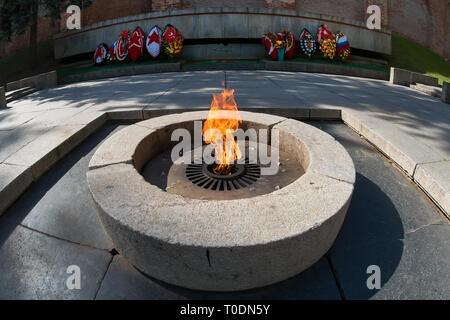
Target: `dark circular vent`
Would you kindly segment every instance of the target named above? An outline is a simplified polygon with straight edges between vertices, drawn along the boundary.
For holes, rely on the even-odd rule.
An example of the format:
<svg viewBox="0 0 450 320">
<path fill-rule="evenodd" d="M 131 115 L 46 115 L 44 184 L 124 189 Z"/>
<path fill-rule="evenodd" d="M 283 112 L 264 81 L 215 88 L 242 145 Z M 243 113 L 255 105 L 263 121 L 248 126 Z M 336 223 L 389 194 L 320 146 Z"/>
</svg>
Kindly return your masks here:
<svg viewBox="0 0 450 320">
<path fill-rule="evenodd" d="M 248 159 L 246 159 L 244 164 L 234 164 L 229 175 L 219 175 L 214 173 L 213 169 L 213 165 L 201 164 L 189 164 L 186 168 L 186 177 L 194 184 L 200 187 L 207 189 L 219 191 L 227 191 L 238 190 L 251 185 L 259 179 L 261 175 L 261 167 L 257 164 L 250 164 Z"/>
</svg>

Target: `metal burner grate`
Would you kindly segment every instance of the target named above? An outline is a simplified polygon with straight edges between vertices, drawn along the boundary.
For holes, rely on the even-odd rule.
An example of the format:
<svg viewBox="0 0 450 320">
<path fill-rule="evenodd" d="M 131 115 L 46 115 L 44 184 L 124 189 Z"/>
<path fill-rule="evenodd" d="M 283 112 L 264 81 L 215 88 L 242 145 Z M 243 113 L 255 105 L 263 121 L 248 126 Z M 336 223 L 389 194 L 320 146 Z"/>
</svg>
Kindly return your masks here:
<svg viewBox="0 0 450 320">
<path fill-rule="evenodd" d="M 185 173 L 187 178 L 194 184 L 205 189 L 217 191 L 227 191 L 238 190 L 249 186 L 256 182 L 261 177 L 261 167 L 257 164 L 251 164 L 247 158 L 244 164 L 235 164 L 230 174 L 231 175 L 218 175 L 213 172 L 212 165 L 202 164 L 189 164 L 186 168 Z"/>
</svg>

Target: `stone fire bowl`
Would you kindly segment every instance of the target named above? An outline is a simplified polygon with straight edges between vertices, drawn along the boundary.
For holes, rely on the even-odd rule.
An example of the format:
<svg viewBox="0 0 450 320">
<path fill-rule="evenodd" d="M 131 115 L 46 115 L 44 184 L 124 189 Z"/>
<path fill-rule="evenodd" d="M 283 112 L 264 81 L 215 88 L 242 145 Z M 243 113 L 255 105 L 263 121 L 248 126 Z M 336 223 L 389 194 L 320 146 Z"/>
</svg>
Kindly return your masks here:
<svg viewBox="0 0 450 320">
<path fill-rule="evenodd" d="M 148 275 L 172 284 L 192 289 L 212 291 L 236 291 L 269 285 L 289 278 L 303 271 L 319 260 L 331 247 L 341 227 L 352 196 L 355 180 L 355 169 L 351 158 L 344 148 L 334 138 L 320 130 L 304 123 L 290 119 L 258 113 L 240 112 L 243 122 L 241 127 L 272 128 L 279 130 L 280 148 L 292 154 L 292 158 L 305 169 L 305 174 L 289 185 L 272 193 L 246 199 L 219 201 L 189 199 L 175 194 L 168 193 L 144 180 L 140 173 L 143 167 L 150 159 L 171 146 L 171 132 L 177 128 L 186 128 L 193 131 L 193 120 L 206 120 L 208 113 L 202 111 L 163 116 L 134 124 L 114 134 L 101 145 L 92 158 L 87 175 L 88 184 L 104 227 L 120 253 L 136 267 Z"/>
</svg>

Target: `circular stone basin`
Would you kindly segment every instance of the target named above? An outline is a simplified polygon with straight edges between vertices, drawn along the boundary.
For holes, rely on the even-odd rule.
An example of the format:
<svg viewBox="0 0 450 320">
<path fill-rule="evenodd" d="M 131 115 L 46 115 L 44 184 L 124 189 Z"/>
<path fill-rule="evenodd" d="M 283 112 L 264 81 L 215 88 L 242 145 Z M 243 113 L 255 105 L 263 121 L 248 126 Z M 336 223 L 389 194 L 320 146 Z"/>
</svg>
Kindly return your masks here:
<svg viewBox="0 0 450 320">
<path fill-rule="evenodd" d="M 188 198 L 204 200 L 231 200 L 249 198 L 269 193 L 286 186 L 294 181 L 304 174 L 304 170 L 300 163 L 294 159 L 286 152 L 280 149 L 278 161 L 280 169 L 276 175 L 261 175 L 261 168 L 266 168 L 271 166 L 269 164 L 261 165 L 259 161 L 257 165 L 248 163 L 236 165 L 235 172 L 224 178 L 229 181 L 219 185 L 221 177 L 211 172 L 213 165 L 201 164 L 196 165 L 192 163 L 189 164 L 173 162 L 171 160 L 171 150 L 168 150 L 149 160 L 141 172 L 146 181 L 155 185 L 170 193 L 177 194 Z M 253 170 L 257 170 L 258 177 L 255 181 L 247 179 L 246 174 L 246 169 Z M 266 144 L 258 143 L 255 149 L 259 150 L 264 147 L 270 155 L 271 148 Z M 192 150 L 185 155 L 189 158 L 194 158 L 192 154 L 196 151 Z M 245 154 L 249 154 L 249 146 L 247 145 Z M 198 147 L 203 151 L 205 147 Z"/>
<path fill-rule="evenodd" d="M 303 271 L 319 260 L 331 247 L 341 227 L 352 196 L 355 179 L 355 170 L 352 160 L 344 148 L 331 136 L 316 128 L 299 121 L 260 113 L 240 112 L 243 122 L 241 126 L 244 130 L 248 128 L 276 130 L 279 134 L 279 151 L 288 155 L 305 171 L 297 179 L 274 191 L 252 197 L 229 200 L 205 200 L 192 198 L 169 192 L 147 181 L 141 173 L 148 162 L 172 148 L 177 142 L 171 142 L 171 135 L 175 129 L 184 128 L 194 133 L 195 129 L 194 121 L 207 119 L 208 112 L 200 111 L 163 116 L 140 122 L 119 131 L 106 140 L 98 149 L 91 160 L 87 176 L 88 184 L 104 227 L 119 252 L 137 268 L 148 275 L 172 284 L 192 289 L 212 291 L 234 291 L 266 286 L 289 278 Z"/>
</svg>

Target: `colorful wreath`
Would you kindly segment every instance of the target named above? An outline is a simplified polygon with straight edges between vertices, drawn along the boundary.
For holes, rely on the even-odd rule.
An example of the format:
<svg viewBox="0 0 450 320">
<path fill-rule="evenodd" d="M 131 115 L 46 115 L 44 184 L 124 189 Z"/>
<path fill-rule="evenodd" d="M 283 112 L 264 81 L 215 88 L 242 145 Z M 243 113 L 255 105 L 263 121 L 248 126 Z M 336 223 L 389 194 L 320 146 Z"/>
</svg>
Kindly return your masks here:
<svg viewBox="0 0 450 320">
<path fill-rule="evenodd" d="M 101 43 L 95 50 L 93 59 L 94 65 L 100 65 L 105 63 L 108 52 L 108 47 L 105 43 Z"/>
<path fill-rule="evenodd" d="M 116 44 L 114 48 L 114 53 L 117 60 L 121 62 L 125 60 L 128 56 L 128 42 L 130 38 L 130 31 L 128 30 L 124 30 L 121 34 L 121 35 L 115 44 Z"/>
<path fill-rule="evenodd" d="M 130 58 L 133 62 L 137 61 L 139 58 L 143 56 L 143 51 L 145 35 L 143 31 L 140 27 L 136 27 L 131 36 L 127 44 L 128 54 Z"/>
<path fill-rule="evenodd" d="M 108 51 L 106 56 L 106 60 L 108 63 L 112 63 L 116 61 L 115 50 L 116 44 L 117 46 L 117 41 L 115 41 L 110 47 Z"/>
<path fill-rule="evenodd" d="M 335 36 L 327 26 L 328 25 L 324 25 L 320 26 L 317 33 L 318 35 L 318 40 L 320 44 L 320 50 L 323 52 L 324 56 L 332 60 L 335 58 L 336 52 L 336 38 Z"/>
<path fill-rule="evenodd" d="M 289 59 L 293 57 L 295 52 L 295 39 L 292 33 L 287 30 L 283 30 L 276 35 L 270 32 L 267 33 L 262 36 L 262 41 L 264 49 L 268 52 L 268 54 L 271 58 L 276 60 L 278 57 L 278 50 L 283 49 L 285 53 L 285 57 Z"/>
<path fill-rule="evenodd" d="M 165 53 L 171 58 L 181 53 L 183 46 L 183 38 L 181 34 L 176 28 L 169 24 L 164 28 L 164 31 L 162 37 L 162 41 Z"/>
<path fill-rule="evenodd" d="M 162 31 L 156 24 L 150 31 L 147 37 L 146 43 L 146 47 L 149 54 L 155 59 L 160 55 L 161 51 L 162 33 Z"/>
<path fill-rule="evenodd" d="M 351 52 L 350 45 L 346 36 L 342 32 L 338 32 L 336 36 L 337 47 L 336 51 L 337 55 L 340 59 L 344 61 L 345 60 L 349 57 Z"/>
<path fill-rule="evenodd" d="M 305 28 L 302 32 L 299 38 L 300 48 L 303 53 L 310 58 L 313 56 L 316 51 L 317 47 L 317 43 L 312 34 Z"/>
<path fill-rule="evenodd" d="M 278 37 L 274 34 L 270 32 L 267 33 L 262 36 L 263 41 L 263 45 L 266 50 L 267 51 L 269 56 L 273 59 L 277 59 L 278 57 L 278 52 L 276 48 L 276 42 L 278 41 Z"/>
<path fill-rule="evenodd" d="M 279 35 L 281 35 L 281 40 L 279 36 L 279 40 L 284 41 L 285 45 L 285 58 L 289 59 L 293 57 L 295 52 L 295 39 L 293 35 L 290 31 L 286 30 L 284 30 L 280 32 Z"/>
</svg>

